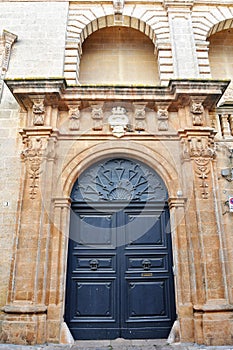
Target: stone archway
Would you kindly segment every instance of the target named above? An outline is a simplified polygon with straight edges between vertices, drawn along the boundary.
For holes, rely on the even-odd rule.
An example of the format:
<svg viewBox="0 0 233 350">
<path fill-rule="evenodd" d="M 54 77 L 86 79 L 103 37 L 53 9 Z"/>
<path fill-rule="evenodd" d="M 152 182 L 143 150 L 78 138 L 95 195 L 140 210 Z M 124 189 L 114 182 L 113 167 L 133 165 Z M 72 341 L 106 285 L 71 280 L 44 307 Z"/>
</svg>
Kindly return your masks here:
<svg viewBox="0 0 233 350">
<path fill-rule="evenodd" d="M 158 174 L 143 163 L 126 158 L 111 158 L 95 164 L 86 170 L 78 179 L 74 185 L 71 195 L 72 200 L 68 260 L 68 269 L 66 289 L 66 300 L 65 319 L 75 339 L 154 338 L 167 338 L 176 317 L 172 264 L 172 254 L 169 215 L 166 186 Z"/>
</svg>

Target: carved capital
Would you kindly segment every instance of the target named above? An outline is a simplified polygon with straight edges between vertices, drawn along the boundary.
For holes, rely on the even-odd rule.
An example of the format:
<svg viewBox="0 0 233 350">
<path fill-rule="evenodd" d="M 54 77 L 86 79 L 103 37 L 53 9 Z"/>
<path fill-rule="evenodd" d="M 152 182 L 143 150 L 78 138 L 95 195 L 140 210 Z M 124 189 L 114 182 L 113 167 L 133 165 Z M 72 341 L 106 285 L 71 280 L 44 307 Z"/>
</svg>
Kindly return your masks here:
<svg viewBox="0 0 233 350">
<path fill-rule="evenodd" d="M 196 133 L 194 129 L 192 130 L 188 130 L 180 131 L 182 146 L 183 144 L 183 158 L 187 160 L 193 161 L 194 171 L 199 180 L 201 192 L 201 197 L 204 199 L 208 199 L 209 193 L 208 189 L 210 180 L 208 177 L 210 170 L 210 163 L 216 156 L 214 140 L 214 132 L 212 129 L 206 130 L 200 130 Z"/>
<path fill-rule="evenodd" d="M 47 128 L 42 126 L 39 130 L 33 127 L 21 130 L 20 133 L 22 137 L 24 145 L 24 149 L 21 153 L 21 160 L 25 163 L 27 171 L 27 175 L 29 179 L 29 196 L 32 200 L 36 198 L 37 192 L 39 185 L 39 181 L 42 170 L 41 166 L 44 159 L 50 160 L 55 158 L 55 146 L 57 139 L 57 132 L 54 132 L 52 128 Z"/>
</svg>

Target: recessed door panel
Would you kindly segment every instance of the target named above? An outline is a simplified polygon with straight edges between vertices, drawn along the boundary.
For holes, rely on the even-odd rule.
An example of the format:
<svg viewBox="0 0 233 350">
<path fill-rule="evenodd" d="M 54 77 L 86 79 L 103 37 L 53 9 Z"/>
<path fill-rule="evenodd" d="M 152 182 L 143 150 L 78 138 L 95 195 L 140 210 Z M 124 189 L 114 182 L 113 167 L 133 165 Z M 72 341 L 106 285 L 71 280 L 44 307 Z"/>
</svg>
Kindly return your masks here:
<svg viewBox="0 0 233 350">
<path fill-rule="evenodd" d="M 128 301 L 127 299 L 128 307 L 128 320 L 136 320 L 140 322 L 142 317 L 144 323 L 150 321 L 154 321 L 162 316 L 163 318 L 168 317 L 167 307 L 166 302 L 166 281 L 162 280 L 154 281 L 151 280 L 147 281 L 139 281 L 141 282 L 132 281 L 128 282 Z"/>
<path fill-rule="evenodd" d="M 93 319 L 95 323 L 97 319 L 114 319 L 114 311 L 113 307 L 114 299 L 114 281 L 105 281 L 101 282 L 95 281 L 91 281 L 87 282 L 76 282 L 76 300 L 77 310 L 76 314 L 78 317 L 78 321 L 88 319 L 88 323 L 92 321 L 91 319 Z"/>
<path fill-rule="evenodd" d="M 113 245 L 113 240 L 114 234 L 113 236 L 112 230 L 114 230 L 113 226 L 112 215 L 102 215 L 94 213 L 90 213 L 84 214 L 79 215 L 79 227 L 77 233 L 78 239 L 78 243 L 79 243 L 85 246 L 102 246 L 100 247 L 106 246 Z"/>
<path fill-rule="evenodd" d="M 157 212 L 147 213 L 142 212 L 144 211 L 135 212 L 131 213 L 127 212 L 124 214 L 126 215 L 125 222 L 127 222 L 126 229 L 126 233 L 127 241 L 130 245 L 151 246 L 161 247 L 166 246 L 163 224 L 163 211 L 158 216 Z"/>
</svg>

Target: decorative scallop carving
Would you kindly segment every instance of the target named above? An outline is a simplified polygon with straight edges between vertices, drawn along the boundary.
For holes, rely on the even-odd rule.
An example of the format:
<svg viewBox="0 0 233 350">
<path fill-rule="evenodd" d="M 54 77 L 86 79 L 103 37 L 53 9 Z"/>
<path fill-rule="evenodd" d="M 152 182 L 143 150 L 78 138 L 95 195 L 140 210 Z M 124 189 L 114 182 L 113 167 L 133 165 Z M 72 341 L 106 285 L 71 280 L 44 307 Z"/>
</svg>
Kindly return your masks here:
<svg viewBox="0 0 233 350">
<path fill-rule="evenodd" d="M 167 197 L 167 192 L 165 184 L 158 174 L 146 165 L 127 159 L 112 159 L 94 165 L 85 171 L 76 182 L 72 191 L 71 198 L 75 201 L 89 202 L 110 201 L 134 201 L 141 202 L 161 200 L 165 200 Z"/>
</svg>

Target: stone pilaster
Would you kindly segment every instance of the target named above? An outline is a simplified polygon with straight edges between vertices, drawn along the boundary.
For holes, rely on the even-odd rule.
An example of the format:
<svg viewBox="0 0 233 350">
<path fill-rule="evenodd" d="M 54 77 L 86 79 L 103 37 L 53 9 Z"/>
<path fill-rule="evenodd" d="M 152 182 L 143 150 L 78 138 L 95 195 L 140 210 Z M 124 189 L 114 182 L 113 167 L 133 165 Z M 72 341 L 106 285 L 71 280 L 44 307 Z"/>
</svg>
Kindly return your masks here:
<svg viewBox="0 0 233 350">
<path fill-rule="evenodd" d="M 189 243 L 189 238 L 187 235 L 185 216 L 185 206 L 188 199 L 181 197 L 174 198 L 170 196 L 169 202 L 171 221 L 171 230 L 172 234 L 173 250 L 180 253 L 175 255 L 174 256 L 174 275 L 176 291 L 176 305 L 179 323 L 180 325 L 180 340 L 183 342 L 187 342 L 194 339 L 193 328 L 193 313 L 191 289 L 190 272 L 191 271 L 190 267 L 191 263 L 189 255 L 190 246 Z"/>
<path fill-rule="evenodd" d="M 22 163 L 21 194 L 18 207 L 18 218 L 15 237 L 14 252 L 12 261 L 8 296 L 7 303 L 3 309 L 5 314 L 2 328 L 1 339 L 6 342 L 25 344 L 45 343 L 47 339 L 48 282 L 48 274 L 50 263 L 48 256 L 50 244 L 51 224 L 51 195 L 54 184 L 54 166 L 56 159 L 56 148 L 58 132 L 55 127 L 58 114 L 58 99 L 54 98 L 54 94 L 24 94 L 22 106 L 26 109 L 26 116 L 24 122 L 24 127 L 20 132 L 24 146 L 21 156 Z"/>
<path fill-rule="evenodd" d="M 50 268 L 50 274 L 49 276 L 50 284 L 48 300 L 48 310 L 47 315 L 48 319 L 47 324 L 47 338 L 49 342 L 59 342 L 60 338 L 60 328 L 63 321 L 64 300 L 65 290 L 66 275 L 67 257 L 69 234 L 70 205 L 70 198 L 54 198 L 53 203 L 54 210 L 52 219 L 53 223 L 51 234 L 51 243 L 49 252 Z"/>
<path fill-rule="evenodd" d="M 168 0 L 164 0 L 164 5 L 168 13 L 171 38 L 174 73 L 174 78 L 197 78 L 199 75 L 198 63 L 197 58 L 191 18 L 191 11 L 193 4 L 193 0 L 184 1 L 180 0 L 178 1 Z"/>
<path fill-rule="evenodd" d="M 198 230 L 196 239 L 198 239 L 201 259 L 197 264 L 196 269 L 202 271 L 202 283 L 204 291 L 204 304 L 212 303 L 214 301 L 217 303 L 225 303 L 225 293 L 223 277 L 223 268 L 221 258 L 219 254 L 220 242 L 216 209 L 216 198 L 214 193 L 215 183 L 214 185 L 213 165 L 215 154 L 213 139 L 214 135 L 212 129 L 205 129 L 199 130 L 192 129 L 180 131 L 180 137 L 184 144 L 184 158 L 192 164 L 193 180 L 193 200 L 195 201 L 196 211 L 194 222 L 196 221 Z M 199 302 L 202 298 L 198 298 Z"/>
</svg>

